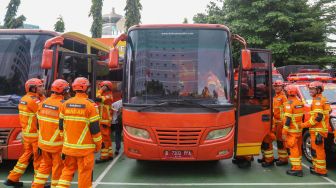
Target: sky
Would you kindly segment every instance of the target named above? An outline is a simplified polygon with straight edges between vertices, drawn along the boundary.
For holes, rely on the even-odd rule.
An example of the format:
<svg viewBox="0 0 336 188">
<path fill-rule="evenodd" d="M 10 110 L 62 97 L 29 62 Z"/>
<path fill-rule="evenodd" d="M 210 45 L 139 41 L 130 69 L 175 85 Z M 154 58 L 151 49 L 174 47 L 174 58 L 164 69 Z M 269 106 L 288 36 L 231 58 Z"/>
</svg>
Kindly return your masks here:
<svg viewBox="0 0 336 188">
<path fill-rule="evenodd" d="M 92 22 L 92 17 L 88 17 L 91 4 L 91 0 L 22 0 L 16 16 L 23 14 L 27 19 L 25 23 L 37 25 L 42 29 L 49 30 L 53 30 L 58 16 L 62 15 L 65 25 L 66 32 L 73 31 L 79 32 L 91 36 L 90 29 Z M 162 24 L 167 23 L 182 23 L 185 17 L 188 19 L 189 23 L 192 23 L 193 16 L 198 13 L 205 13 L 206 6 L 212 0 L 140 0 L 143 7 L 141 14 L 143 15 L 141 20 L 143 24 L 153 24 L 158 23 Z M 124 16 L 124 8 L 126 4 L 126 0 L 103 0 L 103 14 L 111 13 L 112 7 L 115 7 L 116 13 Z M 3 24 L 4 17 L 6 13 L 6 8 L 10 0 L 0 0 L 0 24 Z"/>
</svg>

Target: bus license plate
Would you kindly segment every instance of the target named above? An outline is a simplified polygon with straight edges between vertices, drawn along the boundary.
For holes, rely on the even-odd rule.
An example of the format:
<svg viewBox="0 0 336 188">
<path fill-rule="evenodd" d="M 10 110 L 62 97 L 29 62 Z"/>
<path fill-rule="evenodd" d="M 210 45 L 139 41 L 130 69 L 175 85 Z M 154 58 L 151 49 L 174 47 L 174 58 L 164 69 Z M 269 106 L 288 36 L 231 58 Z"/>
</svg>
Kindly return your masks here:
<svg viewBox="0 0 336 188">
<path fill-rule="evenodd" d="M 192 156 L 192 151 L 186 150 L 165 150 L 164 152 L 164 156 L 167 158 L 191 158 Z"/>
</svg>

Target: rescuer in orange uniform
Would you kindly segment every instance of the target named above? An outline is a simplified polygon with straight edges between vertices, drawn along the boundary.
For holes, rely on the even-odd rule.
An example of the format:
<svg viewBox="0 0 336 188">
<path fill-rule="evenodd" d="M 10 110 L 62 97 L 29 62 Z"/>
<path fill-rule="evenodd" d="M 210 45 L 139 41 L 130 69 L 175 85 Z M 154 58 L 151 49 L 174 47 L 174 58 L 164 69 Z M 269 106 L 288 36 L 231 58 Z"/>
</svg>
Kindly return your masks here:
<svg viewBox="0 0 336 188">
<path fill-rule="evenodd" d="M 112 92 L 113 86 L 111 82 L 109 81 L 103 81 L 98 85 L 100 86 L 100 90 L 99 90 L 96 98 L 96 102 L 99 102 L 99 111 L 100 119 L 99 123 L 102 136 L 102 147 L 100 155 L 100 159 L 96 160 L 96 163 L 107 162 L 105 161 L 112 160 L 113 158 L 113 152 L 112 147 L 111 132 L 112 112 L 111 107 L 113 100 L 113 96 Z"/>
<path fill-rule="evenodd" d="M 21 177 L 24 173 L 33 155 L 33 164 L 35 173 L 39 167 L 41 159 L 38 153 L 38 139 L 37 122 L 36 113 L 38 109 L 39 103 L 40 103 L 39 96 L 43 94 L 43 83 L 40 79 L 32 78 L 25 83 L 25 87 L 26 95 L 22 97 L 18 106 L 19 111 L 20 123 L 22 127 L 22 132 L 24 152 L 16 164 L 16 165 L 7 178 L 9 178 L 3 183 L 8 186 L 22 187 L 23 183 L 19 181 Z"/>
<path fill-rule="evenodd" d="M 263 154 L 263 158 L 257 162 L 261 162 L 263 167 L 273 166 L 274 164 L 273 144 L 271 143 L 275 140 L 277 140 L 277 144 L 278 152 L 279 159 L 276 161 L 276 165 L 279 166 L 288 164 L 288 156 L 283 139 L 282 138 L 282 130 L 283 126 L 282 122 L 284 115 L 284 103 L 287 102 L 287 98 L 284 92 L 283 91 L 283 87 L 284 83 L 280 80 L 276 80 L 273 84 L 273 88 L 274 88 L 276 94 L 273 98 L 273 123 L 271 132 L 265 136 L 262 145 Z"/>
<path fill-rule="evenodd" d="M 70 187 L 75 171 L 78 170 L 78 188 L 88 188 L 92 186 L 92 178 L 94 163 L 94 152 L 97 152 L 101 149 L 102 139 L 99 127 L 99 112 L 98 107 L 93 101 L 89 99 L 86 93 L 90 86 L 89 80 L 83 77 L 80 77 L 75 79 L 72 85 L 72 89 L 76 92 L 75 96 L 67 100 L 61 107 L 60 113 L 59 128 L 63 132 L 64 138 L 62 153 L 62 157 L 64 160 L 64 167 L 57 186 L 59 188 Z"/>
<path fill-rule="evenodd" d="M 304 106 L 301 100 L 297 96 L 297 89 L 295 86 L 287 85 L 286 89 L 288 96 L 288 100 L 285 104 L 285 112 L 283 121 L 284 125 L 282 132 L 283 139 L 285 140 L 286 146 L 289 150 L 289 160 L 291 164 L 291 169 L 286 171 L 288 175 L 303 177 L 301 159 L 302 161 L 302 130 L 301 125 L 303 120 L 304 110 Z"/>
<path fill-rule="evenodd" d="M 322 83 L 318 81 L 310 82 L 308 86 L 310 95 L 313 97 L 310 114 L 311 116 L 309 120 L 304 123 L 302 127 L 304 128 L 308 127 L 309 129 L 311 140 L 311 150 L 313 165 L 310 169 L 310 172 L 313 174 L 323 176 L 327 176 L 326 162 L 326 158 L 324 146 L 324 138 L 326 138 L 328 134 L 328 130 L 330 114 L 331 110 L 330 104 L 328 103 L 326 98 L 322 94 L 324 89 Z"/>
<path fill-rule="evenodd" d="M 61 153 L 63 145 L 63 137 L 59 129 L 59 117 L 60 109 L 64 101 L 64 96 L 68 94 L 70 88 L 69 83 L 61 79 L 59 79 L 54 81 L 51 87 L 52 95 L 43 102 L 39 109 L 37 113 L 38 122 L 39 126 L 39 138 L 38 145 L 42 152 L 42 161 L 34 180 L 32 187 L 36 188 L 43 187 L 48 179 L 50 172 L 52 172 L 51 185 L 52 187 L 56 187 L 59 179 L 61 175 L 63 167 L 63 162 L 61 158 Z"/>
</svg>

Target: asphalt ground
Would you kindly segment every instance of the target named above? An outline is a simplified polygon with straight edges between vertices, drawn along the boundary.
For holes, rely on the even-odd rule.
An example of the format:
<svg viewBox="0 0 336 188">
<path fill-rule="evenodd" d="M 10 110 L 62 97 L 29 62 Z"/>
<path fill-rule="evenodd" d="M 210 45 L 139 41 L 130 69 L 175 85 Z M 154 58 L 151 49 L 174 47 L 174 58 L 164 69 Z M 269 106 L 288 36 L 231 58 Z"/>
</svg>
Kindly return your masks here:
<svg viewBox="0 0 336 188">
<path fill-rule="evenodd" d="M 214 162 L 175 162 L 139 161 L 125 157 L 124 155 L 119 155 L 112 161 L 101 164 L 96 164 L 94 170 L 94 177 L 93 188 L 100 188 L 114 187 L 119 188 L 136 188 L 177 187 L 186 188 L 195 187 L 199 188 L 220 187 L 268 187 L 312 187 L 316 188 L 325 187 L 336 187 L 336 166 L 335 162 L 328 166 L 329 174 L 327 178 L 309 174 L 309 162 L 303 159 L 304 177 L 294 177 L 286 175 L 286 171 L 289 166 L 263 168 L 255 160 L 252 164 L 251 168 L 245 169 L 239 169 L 236 165 L 232 164 L 231 159 Z M 15 166 L 15 161 L 5 161 L 0 166 L 0 187 L 5 187 L 2 183 L 6 178 L 9 171 Z M 22 178 L 25 187 L 30 187 L 33 176 L 33 170 L 31 164 Z M 75 177 L 71 187 L 77 187 L 77 177 Z"/>
</svg>

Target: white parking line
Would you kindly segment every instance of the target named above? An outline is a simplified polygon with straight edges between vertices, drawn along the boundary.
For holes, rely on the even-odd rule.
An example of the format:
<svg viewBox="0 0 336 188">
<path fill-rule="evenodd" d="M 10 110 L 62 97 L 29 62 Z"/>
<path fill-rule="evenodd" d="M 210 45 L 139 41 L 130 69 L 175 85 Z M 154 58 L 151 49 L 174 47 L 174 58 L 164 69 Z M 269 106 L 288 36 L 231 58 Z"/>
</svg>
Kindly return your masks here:
<svg viewBox="0 0 336 188">
<path fill-rule="evenodd" d="M 322 177 L 322 178 L 326 180 L 332 184 L 336 186 L 336 182 L 327 177 L 320 176 Z M 306 168 L 307 169 L 309 169 L 309 166 L 303 163 L 302 162 L 302 166 Z"/>
<path fill-rule="evenodd" d="M 96 188 L 98 184 L 99 184 L 103 183 L 101 181 L 110 170 L 116 163 L 118 160 L 122 155 L 122 153 L 120 153 L 115 160 L 112 161 L 108 166 L 101 174 L 96 180 L 93 185 L 92 188 Z"/>
<path fill-rule="evenodd" d="M 100 182 L 99 185 L 114 185 L 133 186 L 192 186 L 190 187 L 197 186 L 252 186 L 279 186 L 308 186 L 327 185 L 333 185 L 332 183 L 324 182 L 319 182 L 299 183 L 133 183 L 113 182 Z"/>
</svg>

